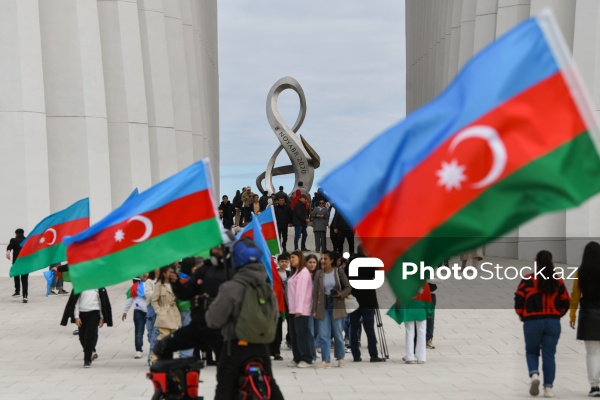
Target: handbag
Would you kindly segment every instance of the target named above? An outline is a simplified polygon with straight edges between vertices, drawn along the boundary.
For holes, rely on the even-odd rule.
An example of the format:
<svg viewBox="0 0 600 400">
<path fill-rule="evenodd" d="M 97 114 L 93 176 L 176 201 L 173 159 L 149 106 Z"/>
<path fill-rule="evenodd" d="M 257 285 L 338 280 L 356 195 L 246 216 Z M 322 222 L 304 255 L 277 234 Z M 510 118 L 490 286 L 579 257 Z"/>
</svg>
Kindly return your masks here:
<svg viewBox="0 0 600 400">
<path fill-rule="evenodd" d="M 359 304 L 356 298 L 350 294 L 344 299 L 343 298 L 345 308 L 347 313 L 348 314 L 349 314 L 355 311 L 359 308 Z M 341 280 L 339 276 L 339 269 L 337 269 L 338 280 L 341 286 Z"/>
</svg>

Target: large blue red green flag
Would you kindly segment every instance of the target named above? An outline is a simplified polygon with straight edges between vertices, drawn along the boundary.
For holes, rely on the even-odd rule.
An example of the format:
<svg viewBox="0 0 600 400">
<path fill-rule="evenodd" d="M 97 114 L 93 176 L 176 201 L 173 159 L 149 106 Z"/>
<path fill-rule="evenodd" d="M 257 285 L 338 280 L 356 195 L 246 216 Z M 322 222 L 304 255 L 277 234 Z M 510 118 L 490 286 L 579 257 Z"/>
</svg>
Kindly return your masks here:
<svg viewBox="0 0 600 400">
<path fill-rule="evenodd" d="M 75 292 L 103 287 L 125 281 L 185 257 L 194 255 L 218 245 L 222 242 L 222 238 L 212 191 L 210 166 L 207 159 L 192 165 L 143 192 L 129 199 L 99 222 L 77 235 L 65 239 L 70 276 Z"/>
<path fill-rule="evenodd" d="M 262 252 L 262 257 L 261 262 L 265 265 L 266 271 L 272 286 L 273 284 L 273 275 L 271 265 L 271 261 L 272 259 L 269 247 L 263 235 L 261 224 L 258 217 L 253 214 L 251 222 L 246 226 L 247 230 L 245 229 L 236 235 L 238 239 L 243 236 L 251 238 Z M 244 234 L 244 230 L 247 232 L 252 232 L 252 236 L 247 235 L 249 234 Z"/>
<path fill-rule="evenodd" d="M 274 207 L 270 206 L 257 216 L 256 217 L 261 227 L 263 237 L 266 241 L 272 255 L 280 254 L 281 250 L 274 211 Z M 238 235 L 238 237 L 244 236 L 254 240 L 253 228 L 254 224 L 248 224 Z"/>
<path fill-rule="evenodd" d="M 74 235 L 84 230 L 89 227 L 89 199 L 85 198 L 76 202 L 67 208 L 51 215 L 47 217 L 37 224 L 23 243 L 19 256 L 10 269 L 10 275 L 11 277 L 25 274 L 48 267 L 48 266 L 66 261 L 66 248 L 62 241 L 65 236 Z"/>
<path fill-rule="evenodd" d="M 418 275 L 409 275 L 402 262 L 422 262 L 435 267 L 446 257 L 478 247 L 512 230 L 521 224 L 541 214 L 576 206 L 600 191 L 600 135 L 589 101 L 553 16 L 548 12 L 523 22 L 476 55 L 437 98 L 382 134 L 324 179 L 321 186 L 326 195 L 355 229 L 369 255 L 383 260 L 387 278 L 399 300 L 408 302 L 422 285 Z"/>
</svg>

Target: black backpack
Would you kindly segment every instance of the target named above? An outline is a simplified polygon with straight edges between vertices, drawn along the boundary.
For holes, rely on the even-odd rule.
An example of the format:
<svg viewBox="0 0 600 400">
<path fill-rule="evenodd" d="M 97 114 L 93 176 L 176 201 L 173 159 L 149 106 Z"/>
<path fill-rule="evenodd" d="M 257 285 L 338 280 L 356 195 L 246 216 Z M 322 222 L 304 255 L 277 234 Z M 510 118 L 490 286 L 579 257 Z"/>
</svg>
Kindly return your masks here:
<svg viewBox="0 0 600 400">
<path fill-rule="evenodd" d="M 271 400 L 271 387 L 270 385 L 271 377 L 266 375 L 263 365 L 260 361 L 255 360 L 247 363 L 244 367 L 241 374 L 236 392 L 235 399 L 240 400 Z"/>
</svg>

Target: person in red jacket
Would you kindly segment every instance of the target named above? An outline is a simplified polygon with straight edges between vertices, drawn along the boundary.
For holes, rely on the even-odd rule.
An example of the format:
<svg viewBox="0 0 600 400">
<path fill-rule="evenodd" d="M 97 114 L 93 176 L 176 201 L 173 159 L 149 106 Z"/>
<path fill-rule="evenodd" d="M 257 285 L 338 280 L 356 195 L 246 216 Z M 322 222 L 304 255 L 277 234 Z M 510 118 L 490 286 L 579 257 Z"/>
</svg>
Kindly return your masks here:
<svg viewBox="0 0 600 400">
<path fill-rule="evenodd" d="M 273 280 L 273 288 L 278 306 L 279 315 L 277 332 L 274 340 L 270 346 L 271 354 L 274 358 L 274 360 L 279 361 L 283 360 L 280 354 L 280 348 L 282 340 L 282 324 L 286 310 L 285 297 L 283 283 L 279 273 L 277 264 L 275 261 L 274 257 L 271 257 L 271 265 Z"/>
<path fill-rule="evenodd" d="M 551 253 L 545 250 L 541 250 L 536 257 L 535 273 L 525 276 L 519 285 L 515 295 L 515 310 L 524 324 L 524 334 L 526 350 L 526 359 L 531 380 L 530 385 L 530 395 L 535 396 L 539 394 L 539 357 L 541 349 L 543 365 L 544 397 L 553 397 L 553 383 L 556 371 L 555 354 L 561 331 L 560 319 L 569 309 L 570 300 L 568 292 L 562 279 L 556 279 Z"/>
</svg>

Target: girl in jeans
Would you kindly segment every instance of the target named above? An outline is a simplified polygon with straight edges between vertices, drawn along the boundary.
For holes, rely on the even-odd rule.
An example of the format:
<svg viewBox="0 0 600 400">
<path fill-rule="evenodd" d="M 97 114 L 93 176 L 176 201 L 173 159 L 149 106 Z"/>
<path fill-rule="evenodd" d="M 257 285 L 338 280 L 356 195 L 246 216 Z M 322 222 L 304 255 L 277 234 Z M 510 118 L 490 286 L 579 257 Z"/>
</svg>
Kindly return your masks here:
<svg viewBox="0 0 600 400">
<path fill-rule="evenodd" d="M 307 368 L 312 366 L 312 358 L 309 345 L 310 335 L 309 323 L 311 311 L 312 295 L 312 282 L 311 275 L 305 264 L 305 260 L 301 251 L 293 251 L 290 257 L 290 262 L 293 273 L 288 280 L 287 285 L 287 296 L 289 312 L 289 325 L 293 356 L 293 360 L 287 365 L 291 367 Z"/>
<path fill-rule="evenodd" d="M 153 351 L 154 345 L 157 339 L 159 333 L 158 328 L 155 327 L 156 315 L 154 308 L 152 304 L 152 299 L 154 292 L 156 278 L 159 274 L 159 269 L 155 270 L 156 271 L 151 271 L 148 275 L 148 279 L 144 282 L 145 286 L 145 296 L 147 304 L 146 326 L 147 336 L 149 344 L 149 349 L 147 363 L 151 366 L 151 356 Z"/>
<path fill-rule="evenodd" d="M 316 349 L 321 347 L 318 341 L 318 322 L 311 313 L 309 321 L 309 328 L 311 336 L 309 337 L 314 340 L 309 340 L 309 344 L 311 355 L 313 362 L 317 360 L 317 353 Z M 314 286 L 314 277 L 318 267 L 318 261 L 317 257 L 313 254 L 306 255 L 306 266 L 311 274 L 311 278 L 313 281 L 313 288 Z"/>
<path fill-rule="evenodd" d="M 314 318 L 318 320 L 319 332 L 319 340 L 321 347 L 321 351 L 322 363 L 317 366 L 317 368 L 331 368 L 330 353 L 331 339 L 331 334 L 333 331 L 334 343 L 334 355 L 338 363 L 338 367 L 343 367 L 345 364 L 344 358 L 345 354 L 345 348 L 343 336 L 343 324 L 347 315 L 344 300 L 351 292 L 351 287 L 347 277 L 343 270 L 334 267 L 336 261 L 330 252 L 323 252 L 321 259 L 321 264 L 322 268 L 315 273 L 313 295 L 312 309 Z"/>
<path fill-rule="evenodd" d="M 569 295 L 562 279 L 555 279 L 552 255 L 549 251 L 541 250 L 536 257 L 536 273 L 525 276 L 519 285 L 515 295 L 515 309 L 523 323 L 526 352 L 526 358 L 530 379 L 530 395 L 538 396 L 540 383 L 539 372 L 539 358 L 541 349 L 542 357 L 544 397 L 553 397 L 553 384 L 556 369 L 555 360 L 556 347 L 561 333 L 560 318 L 565 315 L 569 308 Z"/>
<path fill-rule="evenodd" d="M 143 274 L 138 279 L 134 279 L 133 284 L 127 294 L 127 298 L 123 308 L 122 321 L 125 321 L 128 312 L 132 305 L 134 306 L 134 312 L 133 316 L 135 336 L 135 345 L 136 353 L 134 358 L 139 360 L 142 356 L 143 348 L 143 338 L 147 315 L 147 304 L 145 296 L 145 286 L 144 282 L 148 279 L 148 274 Z"/>
<path fill-rule="evenodd" d="M 584 341 L 586 352 L 586 363 L 589 383 L 591 387 L 588 397 L 600 397 L 600 245 L 596 242 L 590 242 L 585 247 L 580 268 L 577 272 L 578 276 L 574 282 L 571 303 L 571 327 L 575 330 L 576 312 L 580 304 L 579 318 L 577 328 L 577 340 Z"/>
</svg>

